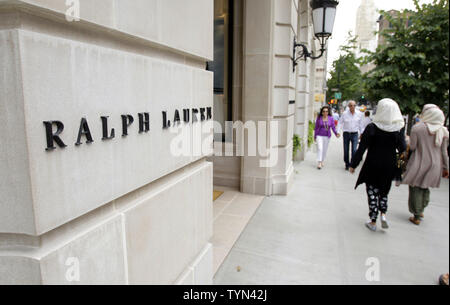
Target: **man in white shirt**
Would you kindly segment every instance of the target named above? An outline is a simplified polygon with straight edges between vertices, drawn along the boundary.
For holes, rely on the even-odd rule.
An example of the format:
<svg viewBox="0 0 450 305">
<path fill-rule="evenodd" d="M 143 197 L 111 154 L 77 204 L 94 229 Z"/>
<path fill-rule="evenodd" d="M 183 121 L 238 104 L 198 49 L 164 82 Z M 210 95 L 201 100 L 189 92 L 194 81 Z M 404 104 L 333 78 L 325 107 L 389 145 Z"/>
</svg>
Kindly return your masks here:
<svg viewBox="0 0 450 305">
<path fill-rule="evenodd" d="M 356 101 L 350 101 L 348 105 L 349 109 L 343 113 L 339 121 L 338 128 L 338 133 L 343 133 L 344 151 L 344 155 L 345 169 L 348 170 L 350 166 L 349 152 L 350 142 L 352 146 L 352 152 L 351 157 L 353 158 L 357 148 L 359 137 L 362 133 L 361 125 L 362 119 L 362 114 L 358 111 L 356 111 Z"/>
</svg>

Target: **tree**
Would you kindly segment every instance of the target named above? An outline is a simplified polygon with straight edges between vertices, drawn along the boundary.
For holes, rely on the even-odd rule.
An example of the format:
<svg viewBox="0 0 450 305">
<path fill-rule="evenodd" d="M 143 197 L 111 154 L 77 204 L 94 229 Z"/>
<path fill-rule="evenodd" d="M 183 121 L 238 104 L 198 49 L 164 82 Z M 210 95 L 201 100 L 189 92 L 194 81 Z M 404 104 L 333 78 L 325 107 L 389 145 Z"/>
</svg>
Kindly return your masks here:
<svg viewBox="0 0 450 305">
<path fill-rule="evenodd" d="M 339 47 L 342 53 L 338 59 L 332 63 L 333 68 L 330 73 L 331 77 L 327 82 L 328 91 L 327 96 L 329 100 L 334 99 L 334 93 L 331 89 L 338 89 L 342 94 L 341 100 L 359 100 L 364 95 L 362 75 L 360 69 L 361 59 L 357 58 L 355 52 L 356 48 L 356 39 L 350 31 L 345 45 Z"/>
<path fill-rule="evenodd" d="M 425 104 L 432 103 L 442 108 L 448 114 L 449 78 L 448 62 L 449 58 L 449 4 L 448 0 L 436 0 L 431 4 L 425 4 L 419 7 L 418 0 L 414 0 L 416 11 L 403 11 L 396 16 L 391 16 L 385 12 L 380 12 L 390 22 L 391 27 L 378 34 L 385 36 L 386 43 L 378 48 L 366 58 L 364 62 L 372 62 L 376 67 L 365 75 L 366 84 L 370 93 L 379 99 L 386 97 L 396 100 L 404 113 L 409 114 L 409 118 L 420 111 Z"/>
</svg>

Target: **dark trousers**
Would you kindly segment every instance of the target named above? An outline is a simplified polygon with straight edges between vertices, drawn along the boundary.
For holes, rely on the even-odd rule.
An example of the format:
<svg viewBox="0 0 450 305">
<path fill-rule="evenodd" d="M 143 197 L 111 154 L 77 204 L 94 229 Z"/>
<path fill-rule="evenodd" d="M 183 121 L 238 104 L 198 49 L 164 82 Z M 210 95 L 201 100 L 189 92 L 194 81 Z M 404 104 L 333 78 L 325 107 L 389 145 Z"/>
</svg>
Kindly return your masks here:
<svg viewBox="0 0 450 305">
<path fill-rule="evenodd" d="M 374 222 L 376 222 L 378 215 L 379 212 L 386 214 L 388 207 L 388 194 L 382 190 L 374 186 L 366 184 L 366 190 L 368 198 L 369 210 L 369 215 L 370 219 Z"/>
<path fill-rule="evenodd" d="M 349 152 L 350 144 L 351 142 L 352 150 L 351 156 L 353 160 L 353 158 L 356 152 L 358 143 L 358 133 L 356 132 L 354 133 L 344 132 L 343 136 L 344 150 L 344 160 L 346 168 L 350 167 L 350 164 L 351 160 L 349 160 Z"/>
<path fill-rule="evenodd" d="M 428 189 L 423 189 L 419 187 L 415 187 L 409 186 L 409 200 L 408 198 L 409 211 L 413 214 L 415 218 L 420 220 L 421 215 L 423 214 L 425 209 L 428 205 L 430 200 L 430 190 Z"/>
</svg>

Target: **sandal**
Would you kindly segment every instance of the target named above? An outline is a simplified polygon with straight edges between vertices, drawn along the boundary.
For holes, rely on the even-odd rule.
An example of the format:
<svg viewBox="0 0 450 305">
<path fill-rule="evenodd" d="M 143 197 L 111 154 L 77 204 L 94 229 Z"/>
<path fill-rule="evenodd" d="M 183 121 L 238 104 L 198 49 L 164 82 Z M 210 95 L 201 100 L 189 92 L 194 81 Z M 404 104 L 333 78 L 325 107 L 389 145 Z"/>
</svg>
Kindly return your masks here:
<svg viewBox="0 0 450 305">
<path fill-rule="evenodd" d="M 409 220 L 411 222 L 416 225 L 420 225 L 420 222 L 422 222 L 414 217 L 410 217 Z"/>
</svg>

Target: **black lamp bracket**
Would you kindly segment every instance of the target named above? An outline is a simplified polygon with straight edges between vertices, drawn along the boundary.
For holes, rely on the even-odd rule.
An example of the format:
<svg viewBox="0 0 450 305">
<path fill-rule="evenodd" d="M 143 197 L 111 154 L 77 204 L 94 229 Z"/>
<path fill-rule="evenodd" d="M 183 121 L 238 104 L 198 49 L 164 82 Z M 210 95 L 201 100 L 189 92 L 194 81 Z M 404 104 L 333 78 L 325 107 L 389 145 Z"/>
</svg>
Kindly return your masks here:
<svg viewBox="0 0 450 305">
<path fill-rule="evenodd" d="M 319 58 L 322 57 L 325 51 L 325 46 L 322 42 L 321 45 L 320 53 L 318 56 L 314 56 L 313 52 L 309 52 L 307 46 L 301 43 L 297 43 L 295 38 L 294 36 L 293 53 L 292 59 L 293 63 L 293 72 L 295 72 L 295 68 L 298 64 L 299 59 L 303 59 L 305 60 L 305 62 L 308 57 L 314 60 Z M 301 49 L 297 51 L 298 47 L 302 48 Z"/>
</svg>

